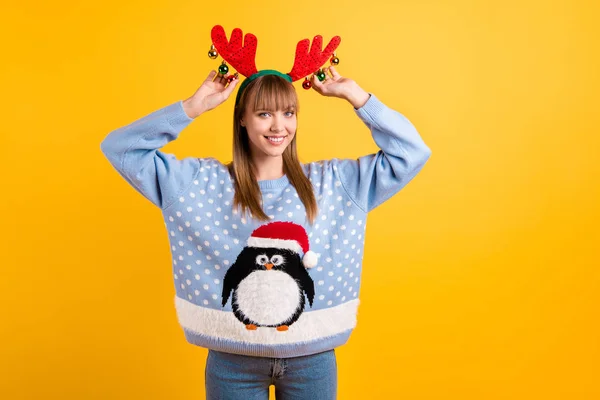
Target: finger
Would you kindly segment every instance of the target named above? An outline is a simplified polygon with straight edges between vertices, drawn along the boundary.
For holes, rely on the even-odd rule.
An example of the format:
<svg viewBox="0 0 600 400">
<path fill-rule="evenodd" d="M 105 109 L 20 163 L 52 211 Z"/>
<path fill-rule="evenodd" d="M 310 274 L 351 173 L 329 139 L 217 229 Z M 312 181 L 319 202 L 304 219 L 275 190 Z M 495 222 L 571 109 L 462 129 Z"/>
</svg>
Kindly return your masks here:
<svg viewBox="0 0 600 400">
<path fill-rule="evenodd" d="M 324 85 L 329 84 L 331 80 L 331 78 L 328 72 L 327 68 L 323 68 L 323 72 L 325 77 L 323 81 L 321 81 L 321 84 Z"/>
<path fill-rule="evenodd" d="M 313 74 L 311 79 L 312 81 L 312 86 L 317 92 L 322 93 L 323 89 L 323 83 L 320 81 L 319 80 L 315 74 Z"/>
<path fill-rule="evenodd" d="M 328 69 L 332 76 L 334 80 L 341 78 L 341 76 L 338 72 L 334 66 L 330 66 Z"/>
<path fill-rule="evenodd" d="M 221 85 L 225 86 L 227 82 L 227 80 L 224 74 L 218 74 L 216 80 L 215 78 L 215 83 L 221 84 Z"/>
<path fill-rule="evenodd" d="M 219 72 L 217 75 L 217 79 L 222 79 L 226 77 L 226 74 Z"/>
<path fill-rule="evenodd" d="M 231 81 L 225 89 L 223 93 L 224 93 L 226 97 L 229 97 L 237 85 L 239 80 L 239 79 L 236 78 Z"/>
<path fill-rule="evenodd" d="M 335 81 L 340 78 L 341 78 L 339 74 L 336 72 L 331 70 L 332 67 L 323 68 L 326 75 L 326 80 L 330 81 L 328 83 Z"/>
<path fill-rule="evenodd" d="M 322 85 L 318 78 L 317 78 L 316 74 L 314 74 L 311 76 L 312 86 L 315 87 L 321 87 Z"/>
<path fill-rule="evenodd" d="M 208 75 L 206 79 L 206 81 L 213 81 L 214 78 L 216 74 L 216 71 L 215 70 L 211 70 Z"/>
</svg>

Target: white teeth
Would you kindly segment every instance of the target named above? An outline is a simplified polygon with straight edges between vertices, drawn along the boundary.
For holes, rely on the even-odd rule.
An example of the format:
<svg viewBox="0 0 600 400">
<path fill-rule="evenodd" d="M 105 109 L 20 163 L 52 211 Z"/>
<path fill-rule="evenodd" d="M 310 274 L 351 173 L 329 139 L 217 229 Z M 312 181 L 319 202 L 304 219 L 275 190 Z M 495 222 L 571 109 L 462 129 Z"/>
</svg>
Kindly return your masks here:
<svg viewBox="0 0 600 400">
<path fill-rule="evenodd" d="M 278 143 L 282 142 L 284 138 L 282 137 L 279 138 L 269 137 L 268 140 L 273 142 Z"/>
</svg>

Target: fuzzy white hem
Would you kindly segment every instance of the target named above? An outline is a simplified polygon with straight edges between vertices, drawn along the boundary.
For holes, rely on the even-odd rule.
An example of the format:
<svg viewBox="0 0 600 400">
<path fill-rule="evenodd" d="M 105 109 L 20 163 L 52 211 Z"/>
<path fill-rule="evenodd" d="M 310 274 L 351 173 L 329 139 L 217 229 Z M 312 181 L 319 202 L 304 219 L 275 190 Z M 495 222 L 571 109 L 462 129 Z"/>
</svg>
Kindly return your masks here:
<svg viewBox="0 0 600 400">
<path fill-rule="evenodd" d="M 201 334 L 221 339 L 250 343 L 267 345 L 272 344 L 285 344 L 310 341 L 335 335 L 353 329 L 356 325 L 356 316 L 360 299 L 356 299 L 334 307 L 315 311 L 305 311 L 295 323 L 291 325 L 287 331 L 278 331 L 274 328 L 260 327 L 256 330 L 249 330 L 234 316 L 233 312 L 216 310 L 199 306 L 181 298 L 175 296 L 175 305 L 179 322 L 183 328 Z"/>
</svg>

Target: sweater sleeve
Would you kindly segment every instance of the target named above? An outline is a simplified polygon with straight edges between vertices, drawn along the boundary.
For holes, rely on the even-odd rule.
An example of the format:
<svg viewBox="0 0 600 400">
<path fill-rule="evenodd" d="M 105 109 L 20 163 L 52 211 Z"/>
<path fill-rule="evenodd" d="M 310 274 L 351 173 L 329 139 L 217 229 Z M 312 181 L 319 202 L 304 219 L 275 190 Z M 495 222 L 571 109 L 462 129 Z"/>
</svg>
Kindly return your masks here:
<svg viewBox="0 0 600 400">
<path fill-rule="evenodd" d="M 159 150 L 168 143 L 177 138 L 182 130 L 193 121 L 183 110 L 183 105 L 181 101 L 156 111 L 130 124 L 111 132 L 101 143 L 101 150 L 113 166 L 124 179 L 140 193 L 158 207 L 167 208 L 192 181 L 199 169 L 199 159 L 190 157 L 180 160 L 173 155 L 164 153 Z"/>
<path fill-rule="evenodd" d="M 390 198 L 415 177 L 430 157 L 431 151 L 423 141 L 416 129 L 403 115 L 389 108 L 372 94 L 366 104 L 355 112 L 370 130 L 375 142 L 380 149 L 377 153 L 361 157 L 355 160 L 334 160 L 334 169 L 338 172 L 342 185 L 349 196 L 363 211 L 368 212 Z"/>
</svg>

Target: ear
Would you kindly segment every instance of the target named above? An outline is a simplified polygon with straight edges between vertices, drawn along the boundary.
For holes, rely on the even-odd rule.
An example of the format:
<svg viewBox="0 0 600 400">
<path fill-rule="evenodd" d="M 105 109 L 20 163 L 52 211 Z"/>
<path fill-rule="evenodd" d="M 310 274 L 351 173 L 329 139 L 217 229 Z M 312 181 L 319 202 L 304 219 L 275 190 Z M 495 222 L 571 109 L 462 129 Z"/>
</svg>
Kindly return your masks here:
<svg viewBox="0 0 600 400">
<path fill-rule="evenodd" d="M 243 127 L 245 127 L 245 124 L 242 118 L 240 121 L 240 125 Z"/>
</svg>

